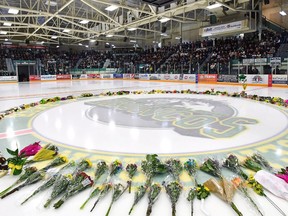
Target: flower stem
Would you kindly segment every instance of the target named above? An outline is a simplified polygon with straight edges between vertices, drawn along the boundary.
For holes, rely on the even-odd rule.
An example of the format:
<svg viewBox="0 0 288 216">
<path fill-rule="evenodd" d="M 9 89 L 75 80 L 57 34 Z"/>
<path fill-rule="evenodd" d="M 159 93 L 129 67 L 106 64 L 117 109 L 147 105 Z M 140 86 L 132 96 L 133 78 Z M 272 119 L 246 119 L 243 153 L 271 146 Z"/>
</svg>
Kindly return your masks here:
<svg viewBox="0 0 288 216">
<path fill-rule="evenodd" d="M 286 216 L 286 214 L 272 201 L 265 193 L 264 196 L 277 210 L 284 216 Z"/>
<path fill-rule="evenodd" d="M 48 199 L 44 206 L 46 208 L 49 206 L 52 201 L 52 199 Z"/>
<path fill-rule="evenodd" d="M 193 216 L 194 210 L 193 204 L 193 200 L 191 200 L 191 216 Z"/>
<path fill-rule="evenodd" d="M 19 183 L 16 182 L 4 190 L 0 193 L 0 196 L 3 196 L 4 195 L 15 186 Z"/>
<path fill-rule="evenodd" d="M 176 206 L 174 202 L 172 205 L 172 216 L 176 216 Z"/>
<path fill-rule="evenodd" d="M 54 204 L 54 208 L 57 209 L 61 207 L 64 202 L 62 199 L 60 200 L 56 203 Z"/>
<path fill-rule="evenodd" d="M 86 204 L 90 201 L 91 197 L 87 197 L 89 198 L 82 204 L 80 208 L 81 210 L 85 208 Z"/>
<path fill-rule="evenodd" d="M 94 204 L 91 210 L 89 211 L 92 212 L 93 211 L 100 199 L 98 198 L 96 202 Z"/>
<path fill-rule="evenodd" d="M 132 181 L 127 181 L 127 184 L 129 185 L 127 185 L 129 189 L 129 191 L 128 189 L 130 195 L 131 191 Z"/>
<path fill-rule="evenodd" d="M 133 204 L 128 214 L 129 216 L 131 214 L 134 208 L 135 204 Z"/>
<path fill-rule="evenodd" d="M 149 204 L 147 209 L 146 216 L 150 216 L 152 212 L 152 204 Z"/>
<path fill-rule="evenodd" d="M 110 211 L 113 204 L 113 203 L 112 201 L 109 207 L 105 216 L 109 216 Z"/>
<path fill-rule="evenodd" d="M 243 215 L 232 201 L 231 206 L 235 212 L 236 212 L 238 216 L 243 216 Z"/>
</svg>

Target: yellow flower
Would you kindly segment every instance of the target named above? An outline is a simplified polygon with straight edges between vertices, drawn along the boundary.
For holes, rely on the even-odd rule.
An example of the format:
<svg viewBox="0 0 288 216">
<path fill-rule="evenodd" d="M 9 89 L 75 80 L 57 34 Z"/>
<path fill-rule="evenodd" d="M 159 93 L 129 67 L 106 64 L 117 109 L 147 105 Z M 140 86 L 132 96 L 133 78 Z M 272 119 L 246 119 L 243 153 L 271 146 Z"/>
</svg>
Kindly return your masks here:
<svg viewBox="0 0 288 216">
<path fill-rule="evenodd" d="M 65 176 L 71 180 L 73 179 L 73 178 L 72 174 L 66 174 Z"/>
<path fill-rule="evenodd" d="M 60 156 L 59 156 L 64 163 L 67 163 L 68 162 L 68 158 L 66 156 L 62 155 Z"/>
<path fill-rule="evenodd" d="M 199 191 L 201 190 L 201 187 L 197 187 L 196 190 Z"/>
<path fill-rule="evenodd" d="M 209 191 L 209 187 L 208 189 L 205 185 L 204 188 L 206 191 Z"/>
<path fill-rule="evenodd" d="M 92 168 L 92 163 L 89 159 L 85 159 L 85 160 L 90 168 L 91 166 Z"/>
</svg>

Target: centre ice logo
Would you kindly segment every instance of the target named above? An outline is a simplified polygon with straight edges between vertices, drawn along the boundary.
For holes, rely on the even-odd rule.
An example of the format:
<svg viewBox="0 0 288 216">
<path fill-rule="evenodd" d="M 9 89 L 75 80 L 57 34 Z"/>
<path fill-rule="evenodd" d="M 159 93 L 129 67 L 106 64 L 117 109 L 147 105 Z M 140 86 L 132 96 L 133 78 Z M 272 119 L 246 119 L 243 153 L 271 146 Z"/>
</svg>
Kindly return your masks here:
<svg viewBox="0 0 288 216">
<path fill-rule="evenodd" d="M 100 100 L 85 103 L 85 104 L 93 107 L 87 111 L 87 117 L 108 124 L 112 119 L 116 125 L 143 128 L 173 128 L 174 131 L 182 135 L 194 137 L 215 139 L 230 138 L 241 133 L 248 128 L 244 125 L 257 124 L 257 120 L 254 119 L 237 116 L 237 110 L 222 102 L 205 99 L 185 98 L 142 98 L 138 99 L 128 98 L 116 98 L 118 99 Z"/>
</svg>

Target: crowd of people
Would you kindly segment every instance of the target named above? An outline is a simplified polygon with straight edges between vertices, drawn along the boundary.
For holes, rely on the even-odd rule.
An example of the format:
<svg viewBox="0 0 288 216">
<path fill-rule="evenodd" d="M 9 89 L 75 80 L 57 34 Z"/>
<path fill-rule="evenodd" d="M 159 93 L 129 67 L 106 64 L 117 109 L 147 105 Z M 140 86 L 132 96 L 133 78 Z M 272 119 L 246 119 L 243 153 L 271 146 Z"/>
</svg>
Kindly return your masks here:
<svg viewBox="0 0 288 216">
<path fill-rule="evenodd" d="M 79 52 L 61 52 L 46 48 L 42 49 L 22 48 L 17 47 L 13 48 L 0 49 L 1 60 L 0 58 L 0 71 L 7 71 L 6 58 L 13 60 L 11 61 L 24 60 L 31 60 L 39 62 L 38 66 L 43 74 L 69 73 L 73 69 L 77 69 L 84 70 L 88 69 L 108 67 L 121 69 L 126 68 L 125 73 L 132 70 L 140 72 L 176 72 L 193 73 L 199 70 L 215 73 L 224 72 L 228 71 L 228 65 L 231 60 L 249 58 L 260 58 L 273 57 L 283 40 L 287 39 L 281 34 L 277 34 L 267 31 L 263 31 L 261 40 L 259 41 L 257 33 L 252 34 L 248 34 L 243 37 L 233 37 L 200 40 L 192 42 L 186 42 L 173 45 L 158 47 L 153 47 L 145 49 L 138 49 L 133 52 L 126 52 L 122 49 L 106 51 L 86 50 Z"/>
</svg>

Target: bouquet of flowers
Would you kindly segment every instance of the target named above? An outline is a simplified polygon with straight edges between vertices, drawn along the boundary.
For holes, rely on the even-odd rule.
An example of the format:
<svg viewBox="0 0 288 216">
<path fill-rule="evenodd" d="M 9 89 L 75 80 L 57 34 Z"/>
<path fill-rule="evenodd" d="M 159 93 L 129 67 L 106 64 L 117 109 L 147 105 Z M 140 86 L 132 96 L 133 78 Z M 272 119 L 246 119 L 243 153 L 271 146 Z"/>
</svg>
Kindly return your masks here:
<svg viewBox="0 0 288 216">
<path fill-rule="evenodd" d="M 243 179 L 247 180 L 248 178 L 247 174 L 242 171 L 244 170 L 242 170 L 238 159 L 236 155 L 230 154 L 224 161 L 223 163 L 223 167 L 225 167 L 235 173 L 242 177 Z"/>
<path fill-rule="evenodd" d="M 192 159 L 187 160 L 184 164 L 184 169 L 188 174 L 191 178 L 194 178 L 195 184 L 196 186 L 197 184 L 196 178 L 197 170 L 197 164 L 196 160 Z"/>
<path fill-rule="evenodd" d="M 37 142 L 36 142 L 25 147 L 20 151 L 19 156 L 22 157 L 28 157 L 33 156 L 43 147 L 40 145 L 40 141 L 39 141 Z"/>
<path fill-rule="evenodd" d="M 89 211 L 92 212 L 100 200 L 106 196 L 110 191 L 112 188 L 112 184 L 110 183 L 104 183 L 102 186 L 102 188 L 100 194 L 98 198 L 94 204 L 91 210 Z"/>
<path fill-rule="evenodd" d="M 242 166 L 255 172 L 259 172 L 257 171 L 262 170 L 262 167 L 250 157 L 247 157 L 244 161 L 242 165 Z"/>
<path fill-rule="evenodd" d="M 66 190 L 68 186 L 71 182 L 72 179 L 70 178 L 73 176 L 69 175 L 62 175 L 60 174 L 57 178 L 54 185 L 53 186 L 52 193 L 50 194 L 50 198 L 48 199 L 44 205 L 44 206 L 46 209 L 55 198 L 56 198 Z"/>
<path fill-rule="evenodd" d="M 261 195 L 259 196 L 264 196 L 273 206 L 274 207 L 284 216 L 286 216 L 286 214 L 271 200 L 265 193 L 262 185 L 257 181 L 255 179 L 251 174 L 248 179 L 248 186 L 250 186 L 256 194 Z"/>
<path fill-rule="evenodd" d="M 200 170 L 209 174 L 216 177 L 222 178 L 221 172 L 220 169 L 219 161 L 218 161 L 214 159 L 208 158 L 208 159 L 204 161 L 204 163 L 200 166 Z"/>
<path fill-rule="evenodd" d="M 95 184 L 102 175 L 107 171 L 108 171 L 109 168 L 105 161 L 101 161 L 97 163 L 95 174 L 94 183 Z M 97 186 L 95 189 L 94 188 L 85 202 L 84 202 L 80 208 L 80 209 L 84 209 L 85 206 L 91 199 L 99 194 L 100 190 Z"/>
<path fill-rule="evenodd" d="M 231 180 L 233 181 L 230 181 L 234 184 L 235 188 L 237 188 L 245 198 L 247 198 L 249 201 L 257 211 L 260 215 L 264 216 L 255 202 L 249 194 L 246 186 L 244 182 L 238 177 Z"/>
<path fill-rule="evenodd" d="M 45 172 L 49 169 L 54 167 L 62 165 L 68 162 L 68 160 L 66 156 L 61 155 L 61 156 L 56 157 L 52 162 L 43 168 L 41 170 Z"/>
<path fill-rule="evenodd" d="M 13 175 L 17 175 L 21 174 L 24 163 L 25 165 L 26 160 L 27 159 L 20 156 L 19 157 L 19 152 L 18 148 L 15 150 L 14 151 L 7 148 L 6 151 L 13 157 L 11 157 L 7 159 L 8 167 L 10 170 L 11 168 L 11 172 Z"/>
<path fill-rule="evenodd" d="M 127 189 L 127 187 L 124 187 L 121 183 L 117 183 L 119 184 L 114 185 L 113 189 L 113 193 L 111 202 L 109 207 L 105 216 L 108 216 L 110 212 L 112 206 L 114 202 L 116 202 Z"/>
<path fill-rule="evenodd" d="M 37 171 L 37 168 L 35 167 L 28 167 L 27 169 L 26 167 L 24 174 L 21 175 L 17 181 L 7 188 L 1 192 L 0 191 L 0 196 L 3 196 L 4 195 L 10 190 L 14 187 L 23 182 L 31 175 Z"/>
<path fill-rule="evenodd" d="M 193 216 L 194 212 L 193 204 L 194 200 L 195 199 L 197 195 L 197 191 L 196 187 L 194 187 L 190 189 L 188 194 L 187 199 L 190 203 L 191 205 L 191 216 Z"/>
<path fill-rule="evenodd" d="M 137 171 L 137 165 L 135 164 L 129 164 L 126 166 L 126 170 L 128 173 L 128 175 L 130 179 L 130 181 L 128 181 L 129 193 L 131 193 L 132 180 Z"/>
<path fill-rule="evenodd" d="M 119 173 L 122 169 L 123 168 L 122 165 L 121 161 L 117 160 L 113 161 L 110 165 L 110 168 L 109 175 L 107 179 L 107 181 L 111 181 L 109 180 L 115 175 Z"/>
<path fill-rule="evenodd" d="M 232 183 L 223 178 L 222 178 L 220 182 L 219 182 L 215 179 L 211 179 L 205 182 L 204 184 L 207 188 L 221 199 L 229 204 L 237 214 L 238 216 L 242 216 L 243 214 L 241 213 L 233 202 L 232 200 L 235 193 L 235 188 Z"/>
<path fill-rule="evenodd" d="M 161 188 L 160 184 L 156 183 L 152 184 L 148 193 L 148 199 L 149 201 L 147 210 L 146 215 L 146 216 L 150 216 L 152 212 L 152 207 L 159 197 L 160 196 Z"/>
<path fill-rule="evenodd" d="M 138 187 L 137 187 L 134 198 L 134 201 L 132 206 L 129 212 L 129 216 L 131 214 L 135 206 L 144 196 L 146 192 L 147 188 L 147 187 L 142 185 Z"/>
<path fill-rule="evenodd" d="M 208 188 L 202 184 L 198 184 L 196 188 L 196 195 L 197 199 L 201 201 L 201 210 L 205 215 L 209 215 L 209 214 L 204 208 L 204 203 L 206 198 L 210 196 L 210 192 Z"/>
<path fill-rule="evenodd" d="M 259 164 L 259 165 L 265 169 L 266 169 L 271 172 L 274 172 L 274 169 L 273 168 L 265 158 L 259 153 L 254 153 L 251 157 L 252 160 L 255 160 L 253 161 Z"/>
<path fill-rule="evenodd" d="M 146 185 L 148 188 L 151 184 L 152 179 L 155 175 L 159 174 L 163 174 L 167 172 L 166 166 L 158 159 L 158 155 L 156 154 L 150 154 L 146 155 L 146 160 L 142 161 L 141 164 L 141 168 L 145 175 L 147 176 Z"/>
<path fill-rule="evenodd" d="M 276 174 L 276 176 L 282 179 L 288 183 L 288 167 L 284 168 L 281 168 L 281 171 L 278 172 L 278 174 Z"/>
<path fill-rule="evenodd" d="M 1 195 L 1 199 L 2 199 L 10 195 L 28 185 L 34 184 L 38 182 L 44 178 L 45 174 L 43 171 L 37 171 L 33 173 L 29 176 L 27 178 L 24 183 L 13 189 L 7 193 L 5 193 L 2 197 Z"/>
<path fill-rule="evenodd" d="M 62 171 L 69 168 L 73 166 L 75 166 L 75 162 L 74 161 L 70 161 L 68 164 L 61 168 L 58 172 L 53 175 L 39 187 L 27 198 L 21 203 L 21 205 L 28 201 L 31 198 L 40 192 L 41 192 L 49 188 L 54 185 L 55 182 Z"/>
<path fill-rule="evenodd" d="M 57 209 L 62 206 L 63 203 L 69 198 L 75 195 L 92 186 L 93 185 L 93 181 L 90 176 L 83 172 L 78 172 L 75 177 L 70 184 L 69 184 L 65 194 L 64 195 L 58 202 L 53 205 L 55 209 Z"/>
<path fill-rule="evenodd" d="M 166 168 L 168 171 L 173 177 L 175 181 L 179 181 L 179 177 L 183 169 L 183 167 L 180 161 L 181 160 L 175 159 L 170 159 L 166 161 L 166 164 L 167 168 Z"/>
<path fill-rule="evenodd" d="M 58 147 L 55 147 L 57 146 L 51 144 L 47 144 L 37 152 L 31 160 L 27 160 L 25 164 L 35 163 L 36 162 L 48 160 L 53 159 L 58 153 Z"/>
<path fill-rule="evenodd" d="M 178 184 L 180 183 L 176 181 L 172 181 L 174 182 L 171 182 L 166 185 L 165 186 L 166 191 L 169 197 L 172 204 L 172 216 L 176 216 L 176 204 L 180 196 L 181 192 L 183 188 L 182 185 Z"/>
<path fill-rule="evenodd" d="M 92 162 L 88 159 L 82 159 L 76 166 L 75 170 L 72 174 L 73 176 L 78 173 L 86 170 L 87 169 L 91 168 L 92 166 Z"/>
</svg>

